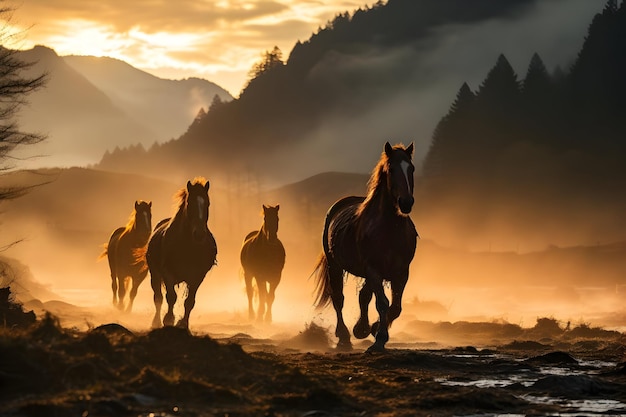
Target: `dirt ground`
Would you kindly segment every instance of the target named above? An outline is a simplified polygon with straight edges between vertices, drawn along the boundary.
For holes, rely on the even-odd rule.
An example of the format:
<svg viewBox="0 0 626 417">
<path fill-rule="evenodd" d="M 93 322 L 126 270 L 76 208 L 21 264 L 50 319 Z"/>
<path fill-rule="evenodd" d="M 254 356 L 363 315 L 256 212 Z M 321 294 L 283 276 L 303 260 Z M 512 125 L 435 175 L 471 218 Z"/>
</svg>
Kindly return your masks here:
<svg viewBox="0 0 626 417">
<path fill-rule="evenodd" d="M 474 346 L 400 342 L 393 334 L 386 353 L 364 353 L 373 340 L 356 341 L 352 352 L 334 350 L 335 339 L 327 329 L 312 323 L 294 335 L 261 339 L 225 326 L 219 334 L 198 333 L 171 327 L 148 331 L 133 331 L 115 322 L 83 330 L 62 326 L 56 316 L 44 313 L 32 324 L 32 314 L 20 318 L 13 305 L 4 304 L 4 326 L 0 331 L 0 416 L 291 416 L 312 417 L 335 416 L 411 416 L 626 415 L 626 336 L 622 333 L 582 325 L 563 329 L 555 319 L 541 318 L 532 329 L 501 323 L 415 323 L 416 331 L 446 332 L 471 337 L 478 342 Z"/>
</svg>

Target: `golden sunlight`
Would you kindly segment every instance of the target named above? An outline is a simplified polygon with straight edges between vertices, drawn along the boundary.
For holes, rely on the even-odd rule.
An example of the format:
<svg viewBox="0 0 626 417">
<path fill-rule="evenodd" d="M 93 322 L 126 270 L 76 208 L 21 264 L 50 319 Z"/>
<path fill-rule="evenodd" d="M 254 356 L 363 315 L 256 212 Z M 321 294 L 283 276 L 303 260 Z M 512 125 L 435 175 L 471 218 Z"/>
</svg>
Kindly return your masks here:
<svg viewBox="0 0 626 417">
<path fill-rule="evenodd" d="M 129 47 L 132 42 L 125 33 L 116 33 L 114 28 L 109 25 L 99 25 L 91 21 L 77 19 L 64 22 L 67 27 L 67 32 L 52 35 L 46 39 L 42 39 L 39 41 L 45 45 L 54 45 L 56 52 L 60 55 L 82 55 L 105 56 L 120 58 L 119 51 L 123 50 Z"/>
</svg>

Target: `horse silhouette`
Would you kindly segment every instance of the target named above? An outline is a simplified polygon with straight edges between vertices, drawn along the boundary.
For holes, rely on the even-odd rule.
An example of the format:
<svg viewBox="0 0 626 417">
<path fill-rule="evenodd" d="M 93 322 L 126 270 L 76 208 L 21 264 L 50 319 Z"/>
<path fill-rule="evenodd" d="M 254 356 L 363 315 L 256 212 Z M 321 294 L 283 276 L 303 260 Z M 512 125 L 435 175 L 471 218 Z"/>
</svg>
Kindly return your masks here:
<svg viewBox="0 0 626 417">
<path fill-rule="evenodd" d="M 337 324 L 335 334 L 339 338 L 337 347 L 341 349 L 351 349 L 350 335 L 344 321 L 342 311 L 344 303 L 343 286 L 345 272 L 365 279 L 359 293 L 360 317 L 353 329 L 354 337 L 361 339 L 373 334 L 376 340 L 367 351 L 383 351 L 389 338 L 388 327 L 400 314 L 402 297 L 409 275 L 409 266 L 414 256 L 418 235 L 409 214 L 413 207 L 414 167 L 412 163 L 413 143 L 407 147 L 400 145 L 391 146 L 387 141 L 380 158 L 368 182 L 368 192 L 366 197 L 354 196 L 345 197 L 335 202 L 327 212 L 322 240 L 323 250 L 314 272 L 317 286 L 316 305 L 320 309 L 332 303 L 337 315 Z M 375 303 L 379 318 L 373 325 L 369 324 L 368 307 L 373 295 L 377 298 Z M 384 281 L 390 282 L 392 299 L 391 306 L 384 291 Z"/>
<path fill-rule="evenodd" d="M 171 327 L 174 323 L 173 309 L 177 300 L 176 285 L 185 282 L 187 286 L 187 296 L 184 302 L 184 316 L 176 323 L 177 327 L 188 328 L 190 313 L 195 304 L 196 293 L 206 274 L 216 262 L 217 250 L 216 242 L 207 225 L 210 202 L 208 192 L 210 185 L 204 178 L 195 178 L 193 182 L 189 181 L 175 196 L 178 200 L 178 207 L 174 217 L 161 220 L 156 227 L 149 241 L 145 255 L 151 276 L 151 282 L 154 295 L 155 313 L 152 324 L 152 328 L 161 327 L 161 308 L 163 300 L 162 286 L 165 286 L 168 309 L 163 319 L 163 325 Z"/>
<path fill-rule="evenodd" d="M 138 200 L 135 204 L 127 225 L 116 229 L 112 234 L 109 241 L 99 259 L 108 257 L 111 278 L 112 282 L 113 302 L 120 310 L 124 310 L 124 300 L 128 285 L 133 284 L 130 288 L 129 301 L 125 311 L 130 312 L 139 287 L 147 275 L 148 270 L 144 259 L 136 259 L 136 252 L 146 248 L 151 232 L 151 209 L 152 203 Z"/>
<path fill-rule="evenodd" d="M 254 294 L 252 280 L 255 279 L 258 293 L 257 321 L 272 322 L 272 307 L 275 297 L 275 291 L 280 282 L 282 270 L 285 262 L 285 250 L 277 236 L 279 220 L 278 216 L 279 204 L 274 207 L 263 205 L 264 220 L 260 230 L 251 232 L 245 237 L 240 254 L 240 259 L 243 269 L 247 295 L 248 299 L 249 319 L 253 320 L 255 316 L 253 305 L 253 298 Z"/>
</svg>

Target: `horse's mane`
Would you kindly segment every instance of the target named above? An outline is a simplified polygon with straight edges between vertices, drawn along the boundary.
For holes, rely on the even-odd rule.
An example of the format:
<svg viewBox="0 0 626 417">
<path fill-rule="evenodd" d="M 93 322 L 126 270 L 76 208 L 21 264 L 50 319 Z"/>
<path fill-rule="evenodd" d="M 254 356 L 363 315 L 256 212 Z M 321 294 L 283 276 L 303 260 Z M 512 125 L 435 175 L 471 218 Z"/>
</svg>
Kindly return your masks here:
<svg viewBox="0 0 626 417">
<path fill-rule="evenodd" d="M 383 151 L 379 160 L 375 167 L 373 169 L 367 184 L 367 194 L 365 199 L 358 210 L 359 214 L 367 207 L 369 202 L 373 200 L 380 194 L 382 190 L 387 188 L 379 186 L 386 183 L 389 159 L 386 153 Z M 394 145 L 393 149 L 402 149 L 401 145 Z"/>
<path fill-rule="evenodd" d="M 387 190 L 386 185 L 389 162 L 389 157 L 383 149 L 379 161 L 373 169 L 367 185 L 367 196 L 361 205 L 358 210 L 358 214 L 362 214 L 363 210 L 370 205 L 369 203 L 379 197 L 381 193 Z M 392 145 L 392 150 L 405 150 L 406 148 L 401 144 Z"/>
<path fill-rule="evenodd" d="M 174 196 L 174 200 L 177 213 L 181 213 L 185 208 L 187 204 L 188 195 L 188 191 L 186 185 L 179 189 Z M 196 177 L 191 181 L 192 185 L 199 184 L 203 185 L 206 183 L 206 179 L 203 177 Z"/>
<path fill-rule="evenodd" d="M 134 227 L 136 223 L 136 213 L 137 213 L 135 208 L 133 208 L 133 210 L 130 215 L 127 223 L 124 227 L 126 232 L 127 231 L 131 231 Z"/>
</svg>

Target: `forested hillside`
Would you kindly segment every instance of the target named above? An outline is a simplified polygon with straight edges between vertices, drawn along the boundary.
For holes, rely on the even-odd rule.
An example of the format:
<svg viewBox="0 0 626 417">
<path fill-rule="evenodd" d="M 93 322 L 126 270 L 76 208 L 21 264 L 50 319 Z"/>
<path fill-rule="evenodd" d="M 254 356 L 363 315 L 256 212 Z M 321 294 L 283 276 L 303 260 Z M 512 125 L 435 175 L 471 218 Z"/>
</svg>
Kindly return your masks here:
<svg viewBox="0 0 626 417">
<path fill-rule="evenodd" d="M 611 0 L 600 14 L 594 17 L 583 46 L 571 68 L 549 73 L 539 55 L 533 55 L 523 79 L 519 78 L 503 54 L 475 92 L 466 84 L 462 85 L 448 113 L 438 124 L 425 162 L 421 191 L 424 197 L 446 207 L 462 207 L 463 215 L 458 212 L 450 215 L 462 231 L 493 227 L 493 212 L 507 211 L 508 222 L 501 219 L 499 223 L 511 225 L 522 220 L 529 230 L 545 231 L 546 225 L 568 226 L 573 230 L 582 230 L 599 221 L 614 240 L 625 238 L 618 232 L 610 233 L 610 219 L 621 224 L 620 216 L 626 209 L 626 199 L 622 191 L 626 183 L 626 77 L 626 6 Z"/>
<path fill-rule="evenodd" d="M 421 44 L 435 29 L 450 25 L 472 25 L 492 18 L 509 19 L 522 13 L 535 4 L 535 0 L 481 0 L 469 2 L 458 0 L 391 0 L 339 15 L 307 40 L 297 43 L 286 58 L 279 49 L 269 50 L 252 70 L 250 80 L 237 99 L 228 103 L 214 102 L 206 113 L 202 112 L 182 137 L 165 145 L 153 147 L 145 155 L 141 149 L 133 148 L 107 155 L 101 162 L 100 168 L 120 170 L 181 171 L 181 160 L 189 170 L 202 168 L 204 173 L 211 176 L 234 164 L 251 170 L 262 171 L 269 165 L 278 165 L 270 157 L 275 152 L 283 152 L 295 158 L 310 156 L 313 148 L 321 155 L 332 152 L 333 142 L 340 146 L 376 143 L 371 158 L 373 163 L 384 140 L 410 142 L 414 135 L 413 121 L 420 110 L 407 108 L 386 120 L 381 114 L 368 119 L 381 118 L 379 123 L 346 137 L 338 128 L 324 130 L 321 125 L 325 123 L 349 124 L 345 119 L 361 117 L 397 95 L 427 85 L 430 80 L 414 73 L 414 62 L 425 46 Z M 421 160 L 428 146 L 418 146 Z M 396 51 L 403 55 L 398 58 L 388 57 Z M 351 170 L 370 166 L 369 162 Z"/>
</svg>

